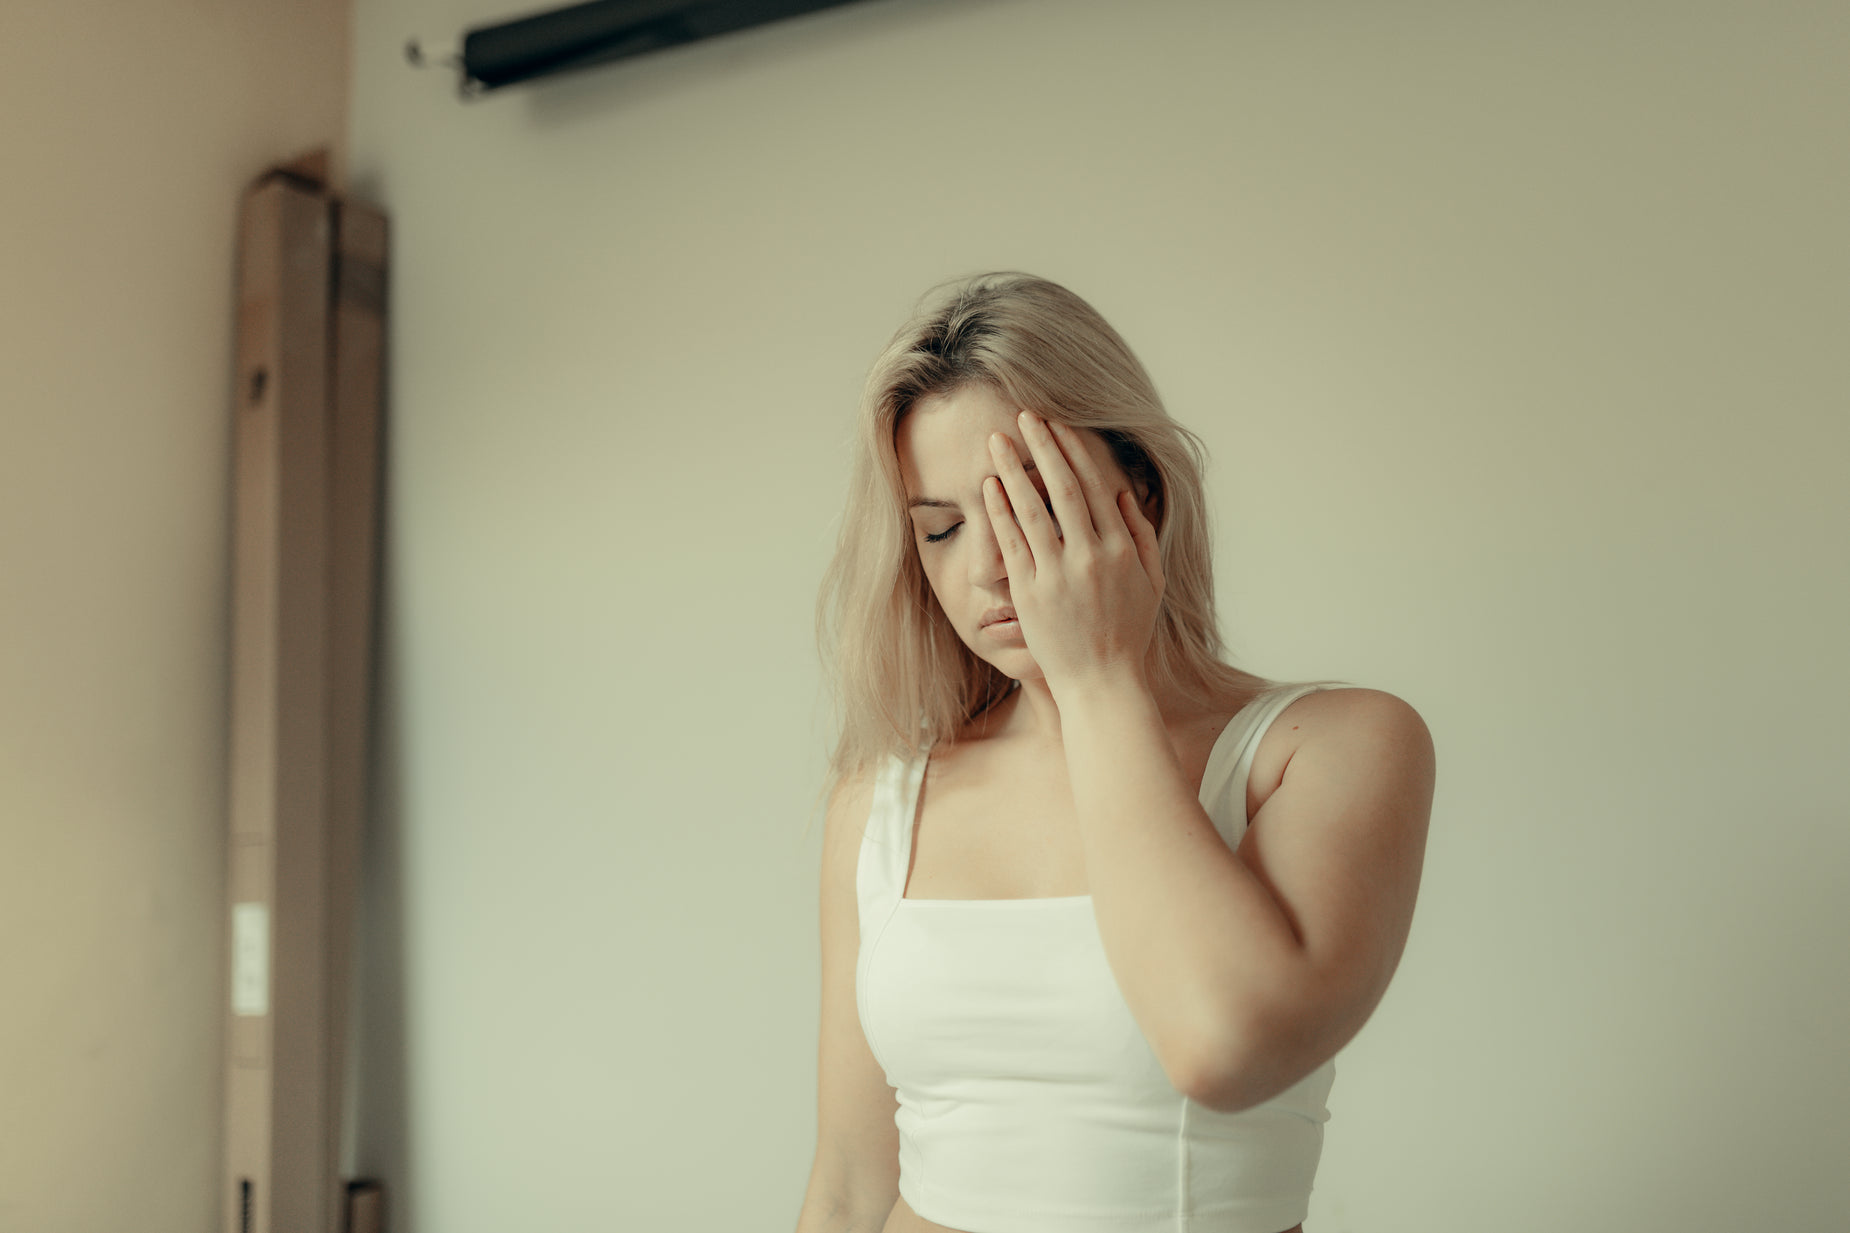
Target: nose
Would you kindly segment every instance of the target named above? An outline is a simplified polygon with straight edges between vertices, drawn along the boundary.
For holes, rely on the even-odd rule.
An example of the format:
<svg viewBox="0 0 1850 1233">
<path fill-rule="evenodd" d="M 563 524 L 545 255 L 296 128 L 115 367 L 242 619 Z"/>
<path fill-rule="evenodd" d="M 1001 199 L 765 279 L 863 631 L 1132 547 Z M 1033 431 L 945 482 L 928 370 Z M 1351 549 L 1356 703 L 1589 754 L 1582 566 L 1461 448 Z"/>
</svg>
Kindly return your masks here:
<svg viewBox="0 0 1850 1233">
<path fill-rule="evenodd" d="M 979 525 L 967 522 L 966 528 L 973 538 L 973 550 L 970 554 L 971 579 L 972 585 L 983 586 L 1007 579 L 1006 563 L 993 528 L 986 516 Z M 1053 524 L 1057 539 L 1063 542 L 1065 534 L 1055 518 Z M 1020 533 L 1019 521 L 1015 529 Z"/>
<path fill-rule="evenodd" d="M 971 551 L 969 555 L 970 581 L 975 588 L 992 590 L 1007 581 L 1007 569 L 997 536 L 987 517 L 979 523 L 967 522 L 965 529 L 971 532 Z"/>
</svg>

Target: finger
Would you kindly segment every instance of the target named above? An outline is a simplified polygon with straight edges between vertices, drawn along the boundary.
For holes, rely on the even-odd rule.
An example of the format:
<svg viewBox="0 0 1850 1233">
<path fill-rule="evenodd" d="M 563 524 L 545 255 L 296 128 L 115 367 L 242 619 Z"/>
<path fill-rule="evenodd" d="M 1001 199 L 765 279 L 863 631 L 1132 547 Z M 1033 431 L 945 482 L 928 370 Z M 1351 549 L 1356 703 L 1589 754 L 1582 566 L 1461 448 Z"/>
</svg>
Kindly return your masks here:
<svg viewBox="0 0 1850 1233">
<path fill-rule="evenodd" d="M 1059 445 L 1064 460 L 1074 474 L 1095 536 L 1102 544 L 1116 538 L 1124 524 L 1121 510 L 1117 508 L 1113 486 L 1095 462 L 1078 430 L 1056 421 L 1045 421 Z"/>
<path fill-rule="evenodd" d="M 983 482 L 985 509 L 1003 555 L 1011 586 L 1029 579 L 1034 573 L 1031 553 L 1011 513 L 1007 496 L 1001 483 L 993 477 L 986 477 Z"/>
<path fill-rule="evenodd" d="M 1005 434 L 993 433 L 990 439 L 991 452 L 997 463 L 999 476 L 1006 495 L 1008 510 L 1012 512 L 1034 558 L 1034 569 L 1042 561 L 1051 559 L 1058 549 L 1057 535 L 1047 511 L 1019 459 L 1014 441 Z"/>
<path fill-rule="evenodd" d="M 1161 565 L 1161 551 L 1156 528 L 1144 515 L 1134 493 L 1122 491 L 1117 502 L 1123 515 L 1123 519 L 1137 547 L 1140 560 L 1158 595 L 1162 593 L 1164 576 Z"/>
<path fill-rule="evenodd" d="M 1043 420 L 1032 412 L 1023 411 L 1017 419 L 1046 484 L 1055 515 L 1068 541 L 1090 530 L 1095 541 L 1099 538 L 1098 527 L 1109 524 L 1096 516 L 1100 508 L 1079 470 L 1083 467 L 1088 474 L 1096 471 L 1081 443 L 1069 436 L 1056 436 L 1057 423 Z"/>
</svg>

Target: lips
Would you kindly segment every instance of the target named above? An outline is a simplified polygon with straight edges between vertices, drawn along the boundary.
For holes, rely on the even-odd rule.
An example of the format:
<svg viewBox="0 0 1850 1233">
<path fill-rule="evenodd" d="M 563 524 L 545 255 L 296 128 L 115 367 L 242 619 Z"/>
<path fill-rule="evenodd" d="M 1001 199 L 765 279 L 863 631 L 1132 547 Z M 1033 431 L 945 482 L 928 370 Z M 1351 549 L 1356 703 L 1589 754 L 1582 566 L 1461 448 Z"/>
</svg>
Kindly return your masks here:
<svg viewBox="0 0 1850 1233">
<path fill-rule="evenodd" d="M 985 613 L 980 623 L 980 628 L 1002 621 L 1019 619 L 1014 607 L 1005 605 L 998 608 L 993 608 Z"/>
</svg>

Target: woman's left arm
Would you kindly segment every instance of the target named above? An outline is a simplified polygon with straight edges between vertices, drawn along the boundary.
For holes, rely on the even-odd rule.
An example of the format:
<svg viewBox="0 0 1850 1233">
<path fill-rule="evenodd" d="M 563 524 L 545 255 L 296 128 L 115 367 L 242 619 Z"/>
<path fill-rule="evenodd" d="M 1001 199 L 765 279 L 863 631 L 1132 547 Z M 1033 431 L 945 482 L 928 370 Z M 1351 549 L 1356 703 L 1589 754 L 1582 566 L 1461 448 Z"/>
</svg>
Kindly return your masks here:
<svg viewBox="0 0 1850 1233">
<path fill-rule="evenodd" d="M 1017 420 L 1046 482 L 1053 511 L 1042 504 L 1007 434 L 991 434 L 999 482 L 985 484 L 986 508 L 1002 552 L 1022 635 L 1056 702 L 1100 941 L 1121 993 L 1174 1085 L 1213 1109 L 1233 1110 L 1261 1103 L 1317 1068 L 1357 1032 L 1384 993 L 1409 933 L 1435 779 L 1431 738 L 1414 708 L 1382 690 L 1350 689 L 1316 692 L 1286 708 L 1305 733 L 1280 782 L 1234 851 L 1223 842 L 1182 771 L 1144 672 L 1165 586 L 1159 532 L 1130 493 L 1117 488 L 1071 430 L 1023 410 Z"/>
<path fill-rule="evenodd" d="M 1330 1058 L 1359 1031 L 1383 996 L 1408 938 L 1421 872 L 1436 774 L 1430 732 L 1415 709 L 1390 693 L 1365 689 L 1322 690 L 1295 701 L 1286 711 L 1305 733 L 1279 784 L 1248 826 L 1236 852 L 1226 847 L 1182 775 L 1146 684 L 1132 675 L 1065 691 L 1059 700 L 1068 767 L 1101 941 L 1127 1002 L 1180 1089 L 1210 1108 L 1231 1112 L 1261 1103 L 1290 1087 Z"/>
</svg>

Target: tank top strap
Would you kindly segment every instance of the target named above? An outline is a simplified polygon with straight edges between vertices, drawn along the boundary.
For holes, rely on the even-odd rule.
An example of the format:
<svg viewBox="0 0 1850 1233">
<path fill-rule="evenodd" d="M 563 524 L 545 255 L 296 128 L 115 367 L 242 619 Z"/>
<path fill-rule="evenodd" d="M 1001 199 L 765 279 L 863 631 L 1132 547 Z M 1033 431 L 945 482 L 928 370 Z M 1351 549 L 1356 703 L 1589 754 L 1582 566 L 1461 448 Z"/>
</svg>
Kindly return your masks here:
<svg viewBox="0 0 1850 1233">
<path fill-rule="evenodd" d="M 870 811 L 860 848 L 857 870 L 857 894 L 863 918 L 897 900 L 902 893 L 911 853 L 912 824 L 928 756 L 921 756 L 909 762 L 895 754 L 890 754 L 875 778 Z"/>
<path fill-rule="evenodd" d="M 1345 682 L 1321 681 L 1310 683 L 1281 685 L 1256 697 L 1247 707 L 1247 712 L 1230 722 L 1237 726 L 1226 741 L 1220 742 L 1203 775 L 1202 803 L 1223 839 L 1236 848 L 1247 826 L 1246 799 L 1253 762 L 1265 734 L 1276 718 L 1296 700 L 1319 690 L 1352 687 Z"/>
</svg>

